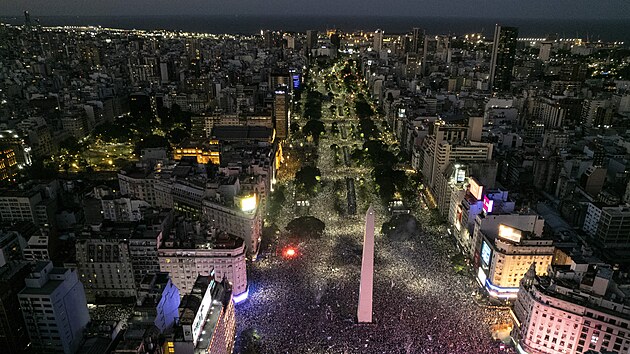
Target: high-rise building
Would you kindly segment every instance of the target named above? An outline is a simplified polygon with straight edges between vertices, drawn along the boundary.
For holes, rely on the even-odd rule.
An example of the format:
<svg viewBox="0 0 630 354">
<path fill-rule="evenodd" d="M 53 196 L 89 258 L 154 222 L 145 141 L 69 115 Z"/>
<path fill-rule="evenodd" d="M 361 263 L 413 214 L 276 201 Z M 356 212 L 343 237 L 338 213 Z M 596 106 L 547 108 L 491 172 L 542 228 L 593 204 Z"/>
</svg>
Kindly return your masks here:
<svg viewBox="0 0 630 354">
<path fill-rule="evenodd" d="M 173 282 L 183 294 L 192 290 L 198 275 L 209 275 L 214 272 L 218 278 L 225 278 L 232 283 L 235 301 L 247 298 L 246 250 L 243 240 L 215 229 L 202 228 L 200 222 L 192 223 L 187 220 L 180 220 L 176 224 L 168 237 L 164 241 L 158 252 L 160 270 L 170 274 Z"/>
<path fill-rule="evenodd" d="M 373 50 L 379 53 L 382 49 L 383 41 L 383 31 L 379 29 L 378 29 L 374 32 L 373 37 Z"/>
<path fill-rule="evenodd" d="M 19 304 L 18 293 L 25 287 L 25 280 L 31 270 L 30 264 L 26 262 L 13 262 L 0 267 L 0 346 L 3 352 L 12 353 L 21 353 L 25 352 L 29 344 L 29 337 Z"/>
<path fill-rule="evenodd" d="M 100 300 L 132 298 L 136 297 L 136 290 L 132 262 L 129 252 L 129 246 L 130 224 L 117 224 L 96 227 L 92 230 L 84 231 L 78 236 L 76 244 L 76 256 L 77 270 L 80 275 L 80 279 L 86 289 L 86 295 L 90 303 Z"/>
<path fill-rule="evenodd" d="M 514 299 L 518 291 L 519 282 L 528 270 L 531 264 L 535 263 L 537 271 L 541 274 L 547 274 L 547 269 L 553 259 L 554 251 L 553 240 L 542 237 L 544 220 L 541 216 L 534 214 L 523 214 L 487 215 L 479 214 L 476 219 L 472 240 L 473 247 L 471 256 L 477 273 L 477 278 L 482 287 L 486 289 L 491 297 L 506 299 Z"/>
<path fill-rule="evenodd" d="M 448 218 L 449 224 L 453 226 L 452 232 L 459 245 L 464 252 L 470 252 L 476 217 L 481 214 L 499 214 L 512 213 L 516 203 L 508 198 L 508 192 L 498 189 L 491 189 L 478 182 L 476 178 L 470 176 L 464 184 L 462 189 L 455 190 L 451 194 L 451 199 Z"/>
<path fill-rule="evenodd" d="M 274 126 L 276 133 L 276 137 L 279 139 L 285 139 L 288 137 L 290 121 L 289 101 L 289 97 L 286 89 L 282 88 L 277 88 L 274 93 Z"/>
<path fill-rule="evenodd" d="M 203 220 L 207 223 L 221 230 L 223 230 L 244 240 L 248 255 L 255 257 L 257 254 L 262 232 L 262 220 L 260 206 L 260 202 L 256 195 L 242 195 L 240 196 L 233 196 L 231 201 L 223 198 L 204 199 L 202 208 Z"/>
<path fill-rule="evenodd" d="M 517 352 L 522 353 L 544 353 L 551 354 L 574 353 L 626 353 L 630 348 L 630 308 L 627 294 L 612 278 L 613 272 L 610 267 L 599 262 L 591 263 L 586 261 L 580 256 L 568 265 L 553 267 L 549 276 L 539 277 L 533 265 L 523 278 L 512 310 L 515 326 L 512 331 L 512 337 L 517 345 Z"/>
<path fill-rule="evenodd" d="M 83 340 L 83 332 L 90 319 L 83 285 L 79 280 L 75 271 L 66 268 L 54 267 L 52 262 L 37 262 L 29 276 L 25 281 L 25 287 L 18 295 L 22 312 L 30 339 L 32 348 L 37 352 L 75 354 Z"/>
<path fill-rule="evenodd" d="M 138 295 L 134 312 L 139 314 L 145 318 L 154 318 L 153 323 L 161 334 L 174 326 L 177 319 L 180 302 L 180 290 L 172 283 L 168 273 L 158 272 L 157 273 L 145 275 L 139 284 Z"/>
<path fill-rule="evenodd" d="M 411 46 L 410 51 L 413 53 L 418 53 L 419 49 L 422 48 L 422 41 L 425 35 L 423 30 L 419 28 L 415 27 L 414 27 L 412 31 L 413 32 Z"/>
<path fill-rule="evenodd" d="M 340 34 L 339 30 L 335 30 L 331 33 L 330 38 L 331 44 L 338 50 L 340 49 L 341 45 L 341 32 Z"/>
<path fill-rule="evenodd" d="M 539 59 L 546 62 L 549 61 L 551 54 L 553 43 L 552 41 L 544 41 L 540 43 L 540 50 L 538 56 Z"/>
<path fill-rule="evenodd" d="M 173 335 L 165 344 L 165 353 L 191 354 L 196 353 L 221 354 L 233 352 L 236 327 L 234 305 L 231 286 L 225 279 L 220 282 L 215 281 L 214 274 L 206 276 L 197 276 L 193 289 L 182 298 L 179 309 L 178 322 Z"/>
<path fill-rule="evenodd" d="M 317 48 L 318 38 L 318 32 L 314 30 L 307 30 L 306 33 L 306 43 L 305 47 L 307 56 L 311 57 L 311 52 L 312 50 Z"/>
<path fill-rule="evenodd" d="M 594 204 L 589 204 L 584 227 L 591 236 L 591 240 L 596 246 L 612 249 L 622 247 L 626 247 L 630 242 L 630 208 L 626 206 L 608 207 L 598 207 Z"/>
<path fill-rule="evenodd" d="M 493 48 L 490 69 L 490 87 L 495 91 L 507 91 L 510 87 L 512 72 L 514 66 L 518 33 L 518 28 L 501 26 L 497 24 L 495 28 Z"/>
</svg>

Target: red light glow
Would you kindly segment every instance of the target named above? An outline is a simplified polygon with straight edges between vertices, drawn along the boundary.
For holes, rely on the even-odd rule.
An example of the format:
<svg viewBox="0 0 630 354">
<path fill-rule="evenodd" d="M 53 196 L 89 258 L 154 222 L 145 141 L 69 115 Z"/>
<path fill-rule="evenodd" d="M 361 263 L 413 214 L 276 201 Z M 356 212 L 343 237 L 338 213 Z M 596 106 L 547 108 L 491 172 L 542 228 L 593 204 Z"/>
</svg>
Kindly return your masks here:
<svg viewBox="0 0 630 354">
<path fill-rule="evenodd" d="M 291 247 L 288 247 L 284 249 L 283 254 L 285 258 L 294 258 L 296 255 L 297 257 L 297 251 L 295 248 Z"/>
</svg>

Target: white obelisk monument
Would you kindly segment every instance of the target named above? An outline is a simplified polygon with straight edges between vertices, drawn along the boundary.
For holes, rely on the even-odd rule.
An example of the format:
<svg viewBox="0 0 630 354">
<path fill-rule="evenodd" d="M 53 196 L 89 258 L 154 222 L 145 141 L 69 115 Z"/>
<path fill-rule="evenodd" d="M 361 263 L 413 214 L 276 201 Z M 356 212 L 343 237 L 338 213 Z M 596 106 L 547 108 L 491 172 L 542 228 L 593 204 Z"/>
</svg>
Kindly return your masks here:
<svg viewBox="0 0 630 354">
<path fill-rule="evenodd" d="M 364 240 L 360 283 L 359 298 L 357 314 L 357 319 L 358 323 L 372 323 L 373 282 L 374 266 L 374 247 L 375 215 L 372 206 L 370 206 L 366 214 Z"/>
</svg>

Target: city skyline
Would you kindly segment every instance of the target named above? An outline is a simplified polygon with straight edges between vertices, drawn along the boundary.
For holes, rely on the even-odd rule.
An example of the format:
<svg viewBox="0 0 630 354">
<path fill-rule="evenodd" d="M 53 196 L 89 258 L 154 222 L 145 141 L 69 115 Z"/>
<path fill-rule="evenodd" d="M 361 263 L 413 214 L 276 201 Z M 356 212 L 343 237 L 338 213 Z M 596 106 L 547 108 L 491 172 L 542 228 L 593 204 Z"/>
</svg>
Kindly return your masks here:
<svg viewBox="0 0 630 354">
<path fill-rule="evenodd" d="M 32 10 L 0 18 L 0 346 L 11 354 L 158 353 L 191 354 L 351 353 L 452 354 L 630 354 L 630 38 L 630 20 L 567 20 L 572 16 L 605 16 L 614 2 L 582 8 L 563 0 L 548 4 L 487 1 L 404 2 L 276 2 L 260 5 L 249 0 L 226 5 L 206 16 L 197 0 L 184 4 L 139 0 L 86 3 L 64 0 Z M 450 14 L 449 19 L 398 17 L 403 8 L 407 13 Z M 458 19 L 464 12 L 498 18 Z M 527 20 L 509 20 L 517 5 Z M 323 4 L 337 17 L 317 17 Z M 564 11 L 565 21 L 540 18 Z M 358 8 L 351 20 L 344 17 L 352 4 Z M 197 11 L 197 16 L 175 16 L 178 11 Z M 130 15 L 145 10 L 167 16 Z M 71 15 L 91 11 L 94 16 Z M 203 2 L 204 9 L 219 3 Z"/>
</svg>

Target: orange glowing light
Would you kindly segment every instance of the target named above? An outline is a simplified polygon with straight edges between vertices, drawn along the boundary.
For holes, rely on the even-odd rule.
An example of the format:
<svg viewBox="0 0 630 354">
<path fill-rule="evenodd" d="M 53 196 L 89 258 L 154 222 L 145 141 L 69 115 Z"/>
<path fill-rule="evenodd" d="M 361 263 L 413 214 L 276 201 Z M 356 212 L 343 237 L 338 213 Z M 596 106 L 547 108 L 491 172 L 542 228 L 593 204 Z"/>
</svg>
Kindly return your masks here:
<svg viewBox="0 0 630 354">
<path fill-rule="evenodd" d="M 289 247 L 285 249 L 283 253 L 286 258 L 292 258 L 296 256 L 297 254 L 297 252 L 295 248 Z"/>
</svg>

